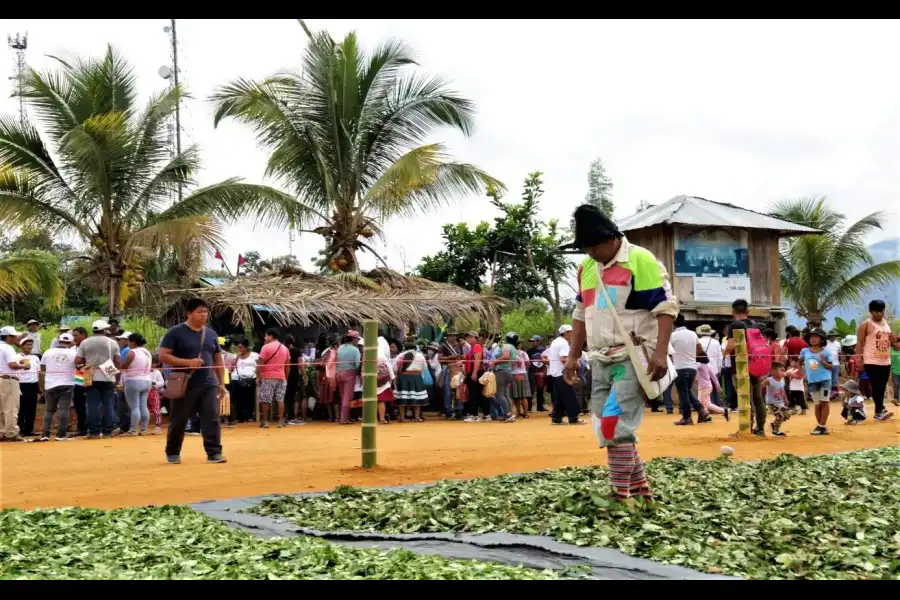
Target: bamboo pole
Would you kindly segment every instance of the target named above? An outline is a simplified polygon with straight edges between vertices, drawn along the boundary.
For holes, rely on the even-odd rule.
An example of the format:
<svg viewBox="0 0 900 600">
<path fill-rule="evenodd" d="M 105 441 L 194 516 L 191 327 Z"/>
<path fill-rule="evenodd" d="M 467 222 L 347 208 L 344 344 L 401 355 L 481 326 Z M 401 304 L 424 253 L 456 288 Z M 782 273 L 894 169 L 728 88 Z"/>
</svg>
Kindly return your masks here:
<svg viewBox="0 0 900 600">
<path fill-rule="evenodd" d="M 748 365 L 748 355 L 746 341 L 746 332 L 742 329 L 736 329 L 732 331 L 735 341 L 734 358 L 736 378 L 735 385 L 738 404 L 738 435 L 749 431 L 751 423 L 751 389 Z"/>
<path fill-rule="evenodd" d="M 362 463 L 362 468 L 371 468 L 377 465 L 376 440 L 377 412 L 377 374 L 378 348 L 377 344 L 378 326 L 377 321 L 367 320 L 364 325 L 363 378 L 363 416 L 361 441 Z"/>
</svg>

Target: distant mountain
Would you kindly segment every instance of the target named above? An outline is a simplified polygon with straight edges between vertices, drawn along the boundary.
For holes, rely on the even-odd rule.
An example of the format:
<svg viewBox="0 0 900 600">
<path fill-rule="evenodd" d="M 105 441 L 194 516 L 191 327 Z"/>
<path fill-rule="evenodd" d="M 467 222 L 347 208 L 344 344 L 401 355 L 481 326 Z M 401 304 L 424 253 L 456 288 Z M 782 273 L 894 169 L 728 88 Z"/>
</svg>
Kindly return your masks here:
<svg viewBox="0 0 900 600">
<path fill-rule="evenodd" d="M 867 312 L 868 303 L 874 299 L 883 299 L 895 314 L 900 312 L 900 284 L 896 283 L 894 285 L 875 288 L 864 294 L 858 306 L 850 307 L 842 307 L 829 311 L 825 316 L 824 326 L 826 330 L 834 326 L 834 319 L 839 317 L 848 322 L 853 319 L 860 320 Z M 876 263 L 894 260 L 900 260 L 900 237 L 884 240 L 872 245 L 868 249 Z M 791 310 L 788 314 L 788 323 L 800 327 L 805 326 L 806 321 Z"/>
</svg>

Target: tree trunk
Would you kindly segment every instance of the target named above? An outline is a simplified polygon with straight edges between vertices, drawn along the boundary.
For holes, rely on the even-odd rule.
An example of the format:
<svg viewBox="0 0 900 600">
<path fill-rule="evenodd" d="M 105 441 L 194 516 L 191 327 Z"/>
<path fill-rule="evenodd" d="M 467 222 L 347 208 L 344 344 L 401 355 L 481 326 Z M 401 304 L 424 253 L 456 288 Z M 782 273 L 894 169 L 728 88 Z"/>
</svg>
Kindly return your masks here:
<svg viewBox="0 0 900 600">
<path fill-rule="evenodd" d="M 122 282 L 122 278 L 121 274 L 111 274 L 109 278 L 108 303 L 109 315 L 111 317 L 115 317 L 119 315 L 120 311 L 120 302 Z"/>
<path fill-rule="evenodd" d="M 553 279 L 553 288 L 554 296 L 552 306 L 554 313 L 554 327 L 557 332 L 562 324 L 562 318 L 560 302 L 559 282 L 555 279 Z"/>
<path fill-rule="evenodd" d="M 554 281 L 554 286 L 555 296 L 550 294 L 550 289 L 545 280 L 535 266 L 530 246 L 527 250 L 528 267 L 541 283 L 543 292 L 543 297 L 550 305 L 553 310 L 555 327 L 557 331 L 561 324 L 561 313 L 559 299 L 558 283 Z"/>
</svg>

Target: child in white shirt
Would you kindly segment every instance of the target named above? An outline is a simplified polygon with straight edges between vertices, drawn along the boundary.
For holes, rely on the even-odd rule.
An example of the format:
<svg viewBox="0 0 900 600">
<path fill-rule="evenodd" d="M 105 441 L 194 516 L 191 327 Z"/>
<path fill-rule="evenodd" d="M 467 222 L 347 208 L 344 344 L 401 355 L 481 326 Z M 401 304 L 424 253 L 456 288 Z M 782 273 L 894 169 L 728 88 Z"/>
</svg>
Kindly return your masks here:
<svg viewBox="0 0 900 600">
<path fill-rule="evenodd" d="M 805 384 L 805 372 L 799 358 L 791 358 L 791 367 L 786 371 L 786 376 L 789 381 L 789 405 L 794 415 L 799 411 L 801 415 L 807 414 L 807 408 Z"/>
<path fill-rule="evenodd" d="M 846 425 L 856 425 L 865 421 L 867 417 L 865 409 L 865 400 L 861 393 L 859 386 L 854 380 L 849 380 L 841 385 L 841 389 L 847 394 L 843 402 L 844 406 L 841 415 L 846 421 Z"/>
</svg>

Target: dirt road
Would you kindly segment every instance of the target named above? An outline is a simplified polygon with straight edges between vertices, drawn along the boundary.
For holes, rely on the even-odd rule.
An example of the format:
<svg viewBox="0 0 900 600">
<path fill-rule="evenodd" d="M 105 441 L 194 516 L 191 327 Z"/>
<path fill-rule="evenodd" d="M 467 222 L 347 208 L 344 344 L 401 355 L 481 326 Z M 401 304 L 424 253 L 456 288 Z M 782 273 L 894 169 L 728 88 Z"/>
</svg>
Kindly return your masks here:
<svg viewBox="0 0 900 600">
<path fill-rule="evenodd" d="M 605 453 L 599 452 L 590 426 L 550 426 L 546 413 L 533 413 L 529 419 L 510 424 L 445 422 L 434 417 L 424 424 L 398 423 L 378 428 L 379 467 L 369 472 L 360 469 L 360 427 L 320 423 L 261 431 L 253 424 L 223 431 L 224 452 L 230 462 L 222 465 L 206 464 L 200 437 L 186 437 L 182 465 L 168 465 L 164 456 L 164 436 L 0 445 L 0 506 L 28 508 L 77 505 L 102 508 L 188 502 L 272 493 L 290 493 L 333 489 L 336 485 L 381 486 L 428 482 L 446 478 L 468 478 L 534 470 L 605 463 Z M 831 414 L 832 436 L 810 437 L 813 420 L 811 414 L 791 419 L 783 428 L 789 437 L 728 442 L 727 436 L 737 428 L 719 418 L 712 424 L 674 427 L 675 416 L 648 412 L 641 429 L 640 455 L 646 460 L 661 456 L 714 458 L 723 444 L 734 446 L 737 460 L 771 457 L 784 452 L 804 455 L 900 444 L 900 422 L 868 422 L 854 427 L 842 425 L 839 415 Z"/>
</svg>

